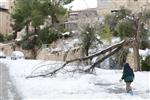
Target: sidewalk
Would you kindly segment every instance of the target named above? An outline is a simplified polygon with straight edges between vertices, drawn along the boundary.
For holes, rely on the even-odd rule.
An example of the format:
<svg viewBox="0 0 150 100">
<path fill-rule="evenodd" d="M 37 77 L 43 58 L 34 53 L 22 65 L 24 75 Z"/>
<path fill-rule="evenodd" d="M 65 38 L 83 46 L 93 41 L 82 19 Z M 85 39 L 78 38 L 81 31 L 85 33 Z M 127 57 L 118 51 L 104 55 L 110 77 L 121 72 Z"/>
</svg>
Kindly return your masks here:
<svg viewBox="0 0 150 100">
<path fill-rule="evenodd" d="M 0 63 L 0 100 L 21 100 L 21 99 L 16 90 L 16 89 L 12 83 L 10 78 L 9 75 L 8 69 L 5 65 Z"/>
</svg>

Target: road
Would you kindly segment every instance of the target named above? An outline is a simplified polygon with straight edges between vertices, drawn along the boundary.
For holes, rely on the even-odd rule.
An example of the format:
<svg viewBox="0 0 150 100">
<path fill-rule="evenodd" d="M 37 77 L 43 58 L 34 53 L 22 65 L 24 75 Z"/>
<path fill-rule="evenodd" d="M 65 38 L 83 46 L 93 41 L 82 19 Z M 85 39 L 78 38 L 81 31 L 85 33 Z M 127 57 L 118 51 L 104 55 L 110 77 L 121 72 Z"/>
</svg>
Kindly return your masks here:
<svg viewBox="0 0 150 100">
<path fill-rule="evenodd" d="M 0 63 L 0 100 L 21 100 L 21 98 L 17 91 L 17 90 L 14 85 L 13 85 L 9 76 L 9 72 L 7 66 L 3 64 Z"/>
</svg>

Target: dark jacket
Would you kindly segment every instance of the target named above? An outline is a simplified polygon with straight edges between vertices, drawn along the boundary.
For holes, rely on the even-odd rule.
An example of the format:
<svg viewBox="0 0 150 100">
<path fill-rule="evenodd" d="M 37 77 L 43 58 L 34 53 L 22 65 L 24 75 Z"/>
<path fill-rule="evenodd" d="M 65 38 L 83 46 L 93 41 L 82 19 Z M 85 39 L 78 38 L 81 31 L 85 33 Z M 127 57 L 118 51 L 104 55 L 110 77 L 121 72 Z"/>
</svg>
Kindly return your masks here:
<svg viewBox="0 0 150 100">
<path fill-rule="evenodd" d="M 134 73 L 132 69 L 131 68 L 127 62 L 124 66 L 122 78 L 120 79 L 124 79 L 125 82 L 132 82 L 134 78 Z"/>
</svg>

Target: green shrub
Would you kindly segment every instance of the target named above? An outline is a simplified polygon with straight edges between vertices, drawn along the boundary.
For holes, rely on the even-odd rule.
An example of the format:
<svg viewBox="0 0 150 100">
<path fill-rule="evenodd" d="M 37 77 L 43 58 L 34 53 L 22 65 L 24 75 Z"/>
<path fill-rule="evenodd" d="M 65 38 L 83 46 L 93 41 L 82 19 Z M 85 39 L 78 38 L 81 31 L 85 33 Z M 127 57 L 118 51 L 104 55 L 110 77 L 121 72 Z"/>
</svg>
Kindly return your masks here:
<svg viewBox="0 0 150 100">
<path fill-rule="evenodd" d="M 39 40 L 41 40 L 41 42 L 45 44 L 49 44 L 53 42 L 54 41 L 55 41 L 60 38 L 62 37 L 60 33 L 56 30 L 53 28 L 46 28 L 42 30 L 39 35 Z"/>
<path fill-rule="evenodd" d="M 0 42 L 4 42 L 4 35 L 0 33 Z"/>
<path fill-rule="evenodd" d="M 30 41 L 24 41 L 22 44 L 22 49 L 26 50 L 30 50 L 34 48 L 34 44 Z"/>
<path fill-rule="evenodd" d="M 10 41 L 14 39 L 13 38 L 14 36 L 12 34 L 8 35 L 6 33 L 5 39 L 6 41 Z"/>
<path fill-rule="evenodd" d="M 148 41 L 144 40 L 146 41 L 142 41 L 140 44 L 140 49 L 146 50 L 144 49 L 149 48 L 150 42 L 150 41 L 146 40 Z"/>
<path fill-rule="evenodd" d="M 142 71 L 150 71 L 150 55 L 148 56 L 147 56 L 145 60 L 142 60 Z"/>
</svg>

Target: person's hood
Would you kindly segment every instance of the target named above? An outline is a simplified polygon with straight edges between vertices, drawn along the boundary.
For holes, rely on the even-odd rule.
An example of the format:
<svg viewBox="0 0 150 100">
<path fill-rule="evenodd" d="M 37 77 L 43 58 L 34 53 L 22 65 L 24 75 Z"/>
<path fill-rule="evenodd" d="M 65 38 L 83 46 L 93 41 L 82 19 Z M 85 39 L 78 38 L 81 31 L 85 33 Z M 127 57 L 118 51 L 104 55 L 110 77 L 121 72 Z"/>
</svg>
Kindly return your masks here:
<svg viewBox="0 0 150 100">
<path fill-rule="evenodd" d="M 130 67 L 128 63 L 127 62 L 124 66 L 124 69 L 130 69 Z"/>
</svg>

